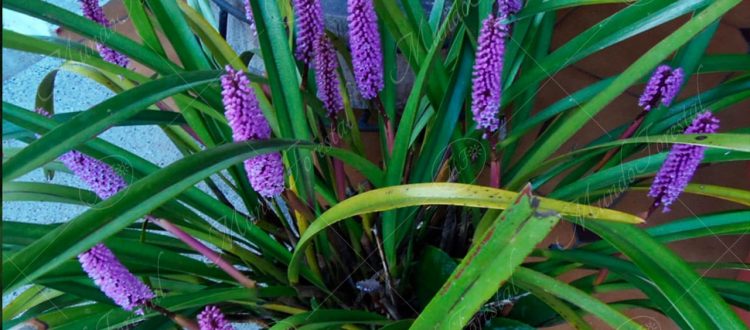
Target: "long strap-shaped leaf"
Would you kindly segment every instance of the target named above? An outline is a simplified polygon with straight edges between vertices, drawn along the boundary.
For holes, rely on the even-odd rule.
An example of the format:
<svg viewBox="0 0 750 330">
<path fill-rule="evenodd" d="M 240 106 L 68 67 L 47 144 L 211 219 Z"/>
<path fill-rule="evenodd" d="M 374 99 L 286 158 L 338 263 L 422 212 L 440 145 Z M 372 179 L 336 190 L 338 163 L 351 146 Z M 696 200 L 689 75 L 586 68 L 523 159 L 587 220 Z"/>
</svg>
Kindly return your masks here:
<svg viewBox="0 0 750 330">
<path fill-rule="evenodd" d="M 336 325 L 350 324 L 354 323 L 367 324 L 386 324 L 391 322 L 380 315 L 369 312 L 353 310 L 318 309 L 313 311 L 297 314 L 281 320 L 276 323 L 271 329 L 276 330 L 301 329 L 306 325 L 313 326 L 319 324 L 324 324 L 328 326 L 320 328 L 332 328 Z"/>
<path fill-rule="evenodd" d="M 566 200 L 581 196 L 588 192 L 604 188 L 621 189 L 619 188 L 614 188 L 615 185 L 626 186 L 634 182 L 636 178 L 645 177 L 654 173 L 661 167 L 667 156 L 667 152 L 660 153 L 648 156 L 624 163 L 618 166 L 594 173 L 582 179 L 559 188 L 550 194 L 549 197 Z M 705 153 L 702 163 L 708 163 L 750 160 L 750 153 L 746 152 L 730 152 L 718 149 L 708 149 Z"/>
<path fill-rule="evenodd" d="M 109 127 L 125 120 L 146 109 L 146 107 L 172 95 L 219 79 L 219 73 L 215 71 L 201 71 L 173 75 L 149 82 L 117 95 L 102 102 L 52 130 L 11 158 L 3 164 L 3 182 L 7 182 L 22 175 L 35 168 L 48 162 L 105 130 Z"/>
<path fill-rule="evenodd" d="M 146 110 L 126 120 L 119 123 L 114 126 L 129 126 L 152 125 L 181 125 L 186 122 L 180 113 L 164 111 Z M 33 133 L 7 121 L 3 121 L 3 125 L 2 134 L 4 139 L 23 137 L 33 137 Z M 53 118 L 57 121 L 64 122 L 82 113 L 80 112 L 71 112 L 54 115 Z"/>
<path fill-rule="evenodd" d="M 527 179 L 540 171 L 542 171 L 562 162 L 584 156 L 589 156 L 593 153 L 599 152 L 603 152 L 614 147 L 620 147 L 624 145 L 635 144 L 685 144 L 732 151 L 750 152 L 750 134 L 718 133 L 720 134 L 690 134 L 668 135 L 646 136 L 630 138 L 606 143 L 599 144 L 573 151 L 551 159 L 537 166 L 530 172 L 525 179 Z"/>
<path fill-rule="evenodd" d="M 526 289 L 541 290 L 563 299 L 596 316 L 615 329 L 643 329 L 638 323 L 630 319 L 607 304 L 572 286 L 539 272 L 523 267 L 518 267 L 512 277 L 512 283 Z"/>
<path fill-rule="evenodd" d="M 750 191 L 742 189 L 738 189 L 729 187 L 714 185 L 699 183 L 692 183 L 687 185 L 683 191 L 685 193 L 700 195 L 726 200 L 750 207 Z M 628 188 L 631 190 L 640 191 L 645 191 L 651 188 L 648 186 L 641 185 Z"/>
<path fill-rule="evenodd" d="M 597 223 L 587 223 L 587 228 L 592 230 L 615 247 L 634 262 L 648 277 L 671 304 L 675 310 L 692 329 L 744 329 L 747 328 L 722 298 L 702 280 L 700 276 L 677 255 L 642 230 L 633 226 L 613 223 L 605 224 Z"/>
<path fill-rule="evenodd" d="M 541 212 L 535 207 L 537 203 L 531 195 L 531 187 L 527 186 L 508 209 L 504 211 L 490 229 L 485 232 L 480 242 L 472 247 L 459 265 L 415 321 L 410 329 L 455 329 L 464 327 L 476 312 L 492 297 L 503 283 L 509 279 L 513 272 L 533 250 L 536 245 L 544 239 L 561 217 L 556 213 Z"/>
<path fill-rule="evenodd" d="M 352 197 L 336 205 L 324 213 L 314 221 L 301 237 L 299 241 L 289 267 L 289 277 L 292 282 L 298 282 L 299 262 L 305 248 L 317 234 L 333 224 L 348 218 L 363 214 L 391 210 L 404 207 L 424 205 L 452 205 L 498 209 L 504 209 L 510 206 L 517 196 L 515 192 L 473 185 L 450 183 L 422 183 L 383 188 L 362 193 Z M 598 219 L 628 223 L 639 223 L 644 221 L 636 216 L 612 210 L 542 198 L 538 198 L 541 209 L 554 211 L 564 215 L 575 217 L 584 217 L 588 214 L 595 214 Z"/>
</svg>

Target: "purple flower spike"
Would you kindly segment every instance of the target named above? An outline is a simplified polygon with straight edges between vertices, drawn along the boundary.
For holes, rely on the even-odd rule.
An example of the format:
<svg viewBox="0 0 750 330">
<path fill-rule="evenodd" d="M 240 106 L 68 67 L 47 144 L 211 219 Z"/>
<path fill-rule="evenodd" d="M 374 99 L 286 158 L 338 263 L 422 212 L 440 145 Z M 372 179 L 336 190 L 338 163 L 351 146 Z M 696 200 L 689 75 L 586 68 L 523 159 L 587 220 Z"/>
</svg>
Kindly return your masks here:
<svg viewBox="0 0 750 330">
<path fill-rule="evenodd" d="M 226 110 L 225 114 L 233 131 L 233 138 L 235 142 L 262 139 L 268 139 L 271 135 L 271 129 L 260 108 L 254 93 L 250 86 L 250 81 L 244 73 L 234 69 L 230 66 L 226 66 L 227 73 L 221 77 L 222 91 L 223 102 Z"/>
<path fill-rule="evenodd" d="M 350 40 L 350 45 L 355 79 L 359 90 L 363 98 L 370 100 L 376 97 L 378 92 L 382 90 L 384 86 L 383 59 L 381 41 L 377 21 L 377 17 L 372 0 L 348 0 L 348 21 Z"/>
<path fill-rule="evenodd" d="M 82 180 L 102 199 L 107 199 L 127 187 L 125 180 L 111 167 L 107 164 L 101 161 L 80 152 L 73 150 L 62 155 L 59 159 L 64 164 L 77 176 Z"/>
<path fill-rule="evenodd" d="M 271 134 L 270 126 L 260 109 L 258 102 L 250 86 L 250 82 L 243 72 L 235 70 L 229 66 L 225 66 L 227 73 L 221 77 L 223 102 L 226 110 L 225 114 L 233 133 L 234 142 L 240 142 L 254 140 L 262 140 L 270 138 Z M 259 155 L 244 162 L 250 184 L 261 196 L 268 198 L 278 196 L 284 189 L 284 173 L 283 164 L 280 153 Z"/>
<path fill-rule="evenodd" d="M 307 64 L 313 59 L 315 52 L 315 45 L 324 33 L 324 20 L 320 0 L 294 0 L 294 6 L 297 19 L 297 32 L 295 58 Z"/>
<path fill-rule="evenodd" d="M 138 307 L 147 303 L 156 296 L 148 287 L 125 268 L 115 256 L 107 247 L 100 243 L 78 256 L 79 261 L 83 269 L 105 295 L 112 299 L 118 305 L 128 311 L 134 311 L 138 314 L 143 314 L 143 310 Z"/>
<path fill-rule="evenodd" d="M 490 15 L 483 23 L 478 40 L 478 47 L 473 72 L 472 110 L 478 129 L 484 130 L 486 134 L 494 132 L 499 128 L 500 122 L 499 115 L 499 109 L 501 101 L 501 82 L 503 67 L 503 60 L 505 49 L 505 39 L 508 34 L 508 26 L 501 23 L 501 19 Z"/>
<path fill-rule="evenodd" d="M 209 305 L 210 306 L 206 306 L 204 310 L 198 314 L 198 321 L 200 330 L 229 330 L 234 328 L 225 318 L 225 317 L 217 307 Z"/>
<path fill-rule="evenodd" d="M 344 109 L 343 100 L 339 88 L 340 83 L 337 71 L 338 69 L 338 56 L 330 40 L 323 35 L 318 42 L 317 51 L 315 55 L 315 64 L 317 88 L 317 96 L 323 103 L 328 112 L 329 117 L 334 117 Z"/>
<path fill-rule="evenodd" d="M 107 28 L 112 28 L 112 23 L 107 18 L 102 8 L 99 4 L 98 0 L 79 0 L 84 16 L 93 21 Z M 97 43 L 96 46 L 102 58 L 106 61 L 126 68 L 128 64 L 128 58 L 124 55 L 102 44 Z"/>
<path fill-rule="evenodd" d="M 504 18 L 520 11 L 523 5 L 522 0 L 498 0 L 498 17 Z"/>
<path fill-rule="evenodd" d="M 667 65 L 660 65 L 654 72 L 644 90 L 639 100 L 639 104 L 645 111 L 649 111 L 658 106 L 659 102 L 665 106 L 669 106 L 674 98 L 678 93 L 684 77 L 684 73 L 681 68 L 673 69 Z"/>
<path fill-rule="evenodd" d="M 687 185 L 697 169 L 704 156 L 705 147 L 692 145 L 680 144 L 675 144 L 666 159 L 655 178 L 650 189 L 648 196 L 655 198 L 654 207 L 663 206 L 663 213 L 671 211 L 669 207 L 678 197 Z M 709 110 L 696 116 L 691 125 L 683 132 L 686 134 L 707 134 L 717 132 L 719 125 L 719 120 L 713 116 Z"/>
</svg>

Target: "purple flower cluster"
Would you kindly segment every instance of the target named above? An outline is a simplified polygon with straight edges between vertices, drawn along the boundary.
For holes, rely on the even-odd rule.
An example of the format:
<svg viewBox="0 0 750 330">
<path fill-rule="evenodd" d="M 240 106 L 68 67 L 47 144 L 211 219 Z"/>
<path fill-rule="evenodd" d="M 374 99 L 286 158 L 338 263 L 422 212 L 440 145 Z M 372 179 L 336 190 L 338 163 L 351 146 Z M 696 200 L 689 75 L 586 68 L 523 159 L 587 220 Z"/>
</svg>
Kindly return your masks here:
<svg viewBox="0 0 750 330">
<path fill-rule="evenodd" d="M 639 104 L 645 111 L 649 111 L 658 106 L 659 102 L 665 106 L 669 106 L 674 98 L 678 93 L 684 77 L 684 71 L 680 68 L 673 69 L 667 65 L 660 65 L 654 72 L 646 86 L 639 100 Z"/>
<path fill-rule="evenodd" d="M 472 89 L 472 110 L 474 118 L 477 124 L 477 129 L 485 130 L 485 136 L 496 131 L 500 126 L 499 110 L 501 102 L 501 83 L 503 67 L 503 59 L 505 51 L 505 41 L 509 31 L 508 26 L 502 23 L 502 19 L 490 15 L 483 23 L 478 40 L 478 47 L 473 72 Z"/>
<path fill-rule="evenodd" d="M 329 117 L 334 117 L 344 109 L 343 100 L 339 88 L 340 83 L 337 71 L 338 69 L 338 56 L 330 40 L 326 36 L 322 36 L 318 42 L 314 65 L 316 70 L 317 94 L 318 98 L 322 101 L 328 113 Z"/>
<path fill-rule="evenodd" d="M 380 33 L 378 28 L 377 17 L 372 0 L 348 0 L 348 15 L 349 37 L 355 80 L 362 97 L 369 100 L 375 98 L 378 92 L 382 90 L 384 86 L 383 59 Z"/>
<path fill-rule="evenodd" d="M 498 17 L 504 18 L 520 11 L 523 5 L 522 0 L 498 0 L 497 5 L 498 3 Z"/>
<path fill-rule="evenodd" d="M 231 325 L 225 318 L 225 317 L 217 307 L 209 305 L 205 307 L 205 309 L 198 314 L 198 321 L 200 330 L 225 330 L 234 329 Z"/>
<path fill-rule="evenodd" d="M 705 147 L 692 145 L 680 144 L 675 144 L 672 148 L 665 161 L 656 176 L 648 194 L 651 197 L 655 198 L 654 207 L 663 206 L 663 212 L 667 212 L 670 210 L 669 206 L 674 202 L 685 188 L 693 176 L 704 156 Z M 719 121 L 709 110 L 697 115 L 691 124 L 684 132 L 686 134 L 707 134 L 717 132 L 719 125 Z"/>
<path fill-rule="evenodd" d="M 315 52 L 315 47 L 317 42 L 324 34 L 324 20 L 320 0 L 294 0 L 294 5 L 296 17 L 297 29 L 296 46 L 295 57 L 299 60 L 307 64 L 313 59 Z"/>
<path fill-rule="evenodd" d="M 84 16 L 93 21 L 107 28 L 111 28 L 112 24 L 107 18 L 102 8 L 99 4 L 98 0 L 79 0 Z M 126 68 L 128 64 L 128 58 L 124 55 L 102 44 L 97 43 L 96 46 L 102 58 L 106 61 Z"/>
<path fill-rule="evenodd" d="M 78 256 L 78 259 L 83 269 L 106 296 L 114 300 L 116 304 L 128 311 L 134 311 L 139 314 L 143 313 L 142 309 L 138 308 L 155 297 L 154 293 L 142 282 L 131 273 L 120 262 L 109 249 L 100 243 Z"/>
<path fill-rule="evenodd" d="M 271 130 L 268 122 L 261 111 L 257 100 L 250 86 L 250 81 L 244 73 L 234 69 L 230 66 L 226 66 L 226 73 L 221 78 L 223 102 L 225 107 L 225 115 L 233 132 L 233 138 L 235 142 L 240 142 L 252 140 L 263 140 L 271 137 Z M 259 194 L 267 198 L 277 196 L 283 192 L 284 186 L 283 164 L 279 153 L 262 155 L 246 160 L 245 165 L 250 183 Z"/>
</svg>

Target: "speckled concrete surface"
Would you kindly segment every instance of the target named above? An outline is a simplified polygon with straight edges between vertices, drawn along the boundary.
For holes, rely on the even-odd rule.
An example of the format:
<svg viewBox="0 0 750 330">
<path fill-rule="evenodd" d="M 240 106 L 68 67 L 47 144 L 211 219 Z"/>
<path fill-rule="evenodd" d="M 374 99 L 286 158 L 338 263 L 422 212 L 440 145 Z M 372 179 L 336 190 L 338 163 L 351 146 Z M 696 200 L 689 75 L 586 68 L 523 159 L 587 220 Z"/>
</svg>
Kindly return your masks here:
<svg viewBox="0 0 750 330">
<path fill-rule="evenodd" d="M 160 166 L 166 165 L 180 158 L 180 154 L 157 126 L 129 126 L 112 128 L 103 133 L 100 137 L 139 155 Z M 55 81 L 55 112 L 61 113 L 85 110 L 114 95 L 114 93 L 87 78 L 60 70 Z M 3 100 L 28 109 L 33 109 L 36 88 L 47 73 L 59 67 L 62 61 L 54 58 L 45 58 L 26 70 L 3 83 Z M 45 223 L 65 221 L 80 213 L 84 207 L 55 203 L 8 202 L 3 204 L 3 220 L 26 221 Z M 80 187 L 84 187 L 78 179 L 66 173 L 57 173 L 51 183 Z M 47 181 L 40 169 L 23 176 L 17 181 Z M 17 142 L 15 146 L 23 145 Z M 4 142 L 4 146 L 11 144 Z"/>
</svg>

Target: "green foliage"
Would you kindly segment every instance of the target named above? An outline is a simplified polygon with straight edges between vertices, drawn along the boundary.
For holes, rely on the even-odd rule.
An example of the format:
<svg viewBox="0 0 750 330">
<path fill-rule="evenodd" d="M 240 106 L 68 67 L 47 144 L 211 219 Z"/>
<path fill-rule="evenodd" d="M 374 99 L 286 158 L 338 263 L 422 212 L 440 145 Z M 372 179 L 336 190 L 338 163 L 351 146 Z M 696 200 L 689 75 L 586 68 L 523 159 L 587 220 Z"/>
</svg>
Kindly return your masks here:
<svg viewBox="0 0 750 330">
<path fill-rule="evenodd" d="M 352 95 L 344 87 L 345 112 L 333 121 L 316 95 L 314 68 L 294 60 L 295 15 L 290 0 L 250 1 L 260 48 L 241 56 L 220 35 L 206 1 L 123 0 L 138 37 L 137 41 L 42 0 L 5 0 L 2 8 L 36 17 L 118 51 L 154 74 L 147 75 L 106 62 L 93 49 L 74 41 L 26 35 L 3 29 L 3 47 L 66 60 L 44 77 L 35 90 L 35 106 L 51 112 L 51 118 L 3 101 L 3 140 L 17 143 L 3 150 L 3 203 L 27 202 L 44 207 L 60 204 L 83 205 L 87 209 L 76 217 L 45 225 L 21 222 L 9 213 L 3 223 L 3 293 L 19 292 L 3 309 L 3 328 L 39 321 L 54 329 L 108 328 L 173 329 L 177 323 L 193 319 L 205 305 L 218 305 L 233 321 L 256 323 L 275 329 L 310 328 L 453 329 L 478 326 L 490 329 L 528 329 L 566 322 L 577 328 L 591 329 L 589 314 L 612 328 L 643 329 L 626 311 L 643 307 L 664 315 L 681 327 L 699 329 L 745 329 L 731 306 L 748 309 L 748 286 L 738 280 L 698 275 L 696 268 L 750 270 L 744 262 L 686 261 L 666 247 L 667 243 L 711 236 L 742 235 L 750 231 L 750 190 L 717 185 L 708 178 L 688 185 L 683 193 L 733 202 L 738 210 L 699 215 L 643 229 L 644 215 L 624 213 L 611 203 L 624 193 L 643 196 L 668 154 L 663 145 L 688 144 L 707 148 L 702 165 L 750 161 L 750 136 L 746 127 L 714 134 L 679 135 L 696 112 L 708 107 L 716 114 L 750 98 L 750 54 L 705 54 L 723 16 L 741 0 L 692 1 L 530 0 L 507 21 L 514 31 L 505 53 L 501 112 L 508 121 L 507 134 L 493 145 L 475 129 L 470 110 L 472 75 L 480 23 L 493 9 L 493 1 L 435 1 L 429 11 L 416 0 L 374 0 L 382 35 L 386 87 L 368 109 L 378 117 L 380 107 L 390 118 L 390 127 L 379 117 L 377 131 L 392 129 L 395 143 L 389 151 L 384 133 L 375 138 L 360 132 Z M 657 65 L 668 62 L 685 70 L 687 78 L 718 72 L 732 77 L 694 95 L 680 95 L 671 106 L 653 109 L 631 137 L 617 138 L 630 126 L 628 122 L 590 141 L 580 139 L 581 128 L 625 92 L 639 89 Z M 540 88 L 551 75 L 610 47 L 683 17 L 687 19 L 617 75 L 602 78 L 536 111 Z M 265 73 L 247 75 L 274 135 L 269 140 L 233 143 L 218 82 L 225 65 L 247 72 L 247 56 L 262 58 Z M 141 316 L 119 309 L 82 271 L 75 257 L 100 242 L 108 246 L 129 270 L 154 289 L 157 297 Z M 51 182 L 30 182 L 25 175 L 42 170 L 50 181 L 69 170 L 56 159 L 74 149 L 112 165 L 129 167 L 128 188 L 103 201 L 88 189 Z M 116 126 L 154 126 L 162 129 L 182 154 L 181 159 L 162 167 L 97 136 Z M 110 89 L 115 95 L 91 108 L 67 113 L 55 113 L 55 85 L 59 71 L 74 73 Z M 242 161 L 271 152 L 282 152 L 286 171 L 286 193 L 273 199 L 262 199 L 250 186 Z M 619 3 L 630 4 L 562 44 L 552 46 L 559 10 Z M 587 227 L 604 240 L 562 249 L 542 244 L 560 220 Z M 341 77 L 353 67 L 345 37 L 329 34 L 340 53 Z M 184 237 L 197 239 L 253 284 L 242 281 Z M 483 178 L 491 159 L 500 159 L 499 188 L 487 187 Z M 603 302 L 595 294 L 637 290 L 646 298 Z M 402 69 L 409 69 L 415 77 L 402 101 L 397 97 Z M 556 277 L 579 270 L 599 271 L 566 282 Z M 141 221 L 147 215 L 170 222 L 183 236 L 155 221 Z M 561 146 L 573 141 L 584 147 L 561 153 Z M 331 141 L 334 128 L 342 142 Z"/>
</svg>

